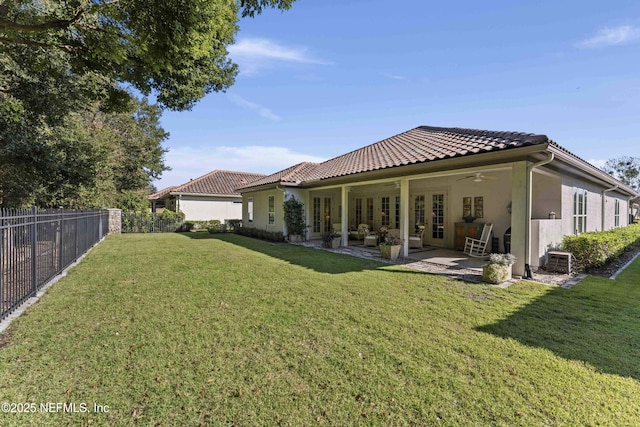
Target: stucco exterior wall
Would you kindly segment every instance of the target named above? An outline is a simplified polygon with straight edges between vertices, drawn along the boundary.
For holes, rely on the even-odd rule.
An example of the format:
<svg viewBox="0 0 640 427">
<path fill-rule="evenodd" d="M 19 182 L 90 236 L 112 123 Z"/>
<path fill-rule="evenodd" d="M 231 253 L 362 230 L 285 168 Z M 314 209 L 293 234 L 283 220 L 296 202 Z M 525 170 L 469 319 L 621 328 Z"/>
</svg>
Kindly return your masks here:
<svg viewBox="0 0 640 427">
<path fill-rule="evenodd" d="M 274 232 L 284 232 L 284 220 L 283 211 L 284 195 L 283 191 L 274 188 L 268 190 L 249 192 L 243 194 L 242 212 L 243 226 L 261 229 Z M 268 200 L 269 196 L 275 196 L 275 224 L 269 224 L 268 205 Z M 248 208 L 248 203 L 250 198 L 253 202 L 253 220 L 249 221 Z"/>
<path fill-rule="evenodd" d="M 220 220 L 221 222 L 232 219 L 240 219 L 242 216 L 242 204 L 240 198 L 224 198 L 188 196 L 181 196 L 179 202 L 179 210 L 185 214 L 185 220 L 203 221 L 210 220 Z"/>
<path fill-rule="evenodd" d="M 533 219 L 531 222 L 531 266 L 535 269 L 545 264 L 547 251 L 559 248 L 562 241 L 563 234 L 562 227 L 562 219 Z"/>
<path fill-rule="evenodd" d="M 573 222 L 573 196 L 575 188 L 587 190 L 587 224 L 586 231 L 602 231 L 602 191 L 606 188 L 572 178 L 566 177 L 562 181 L 562 204 L 563 234 L 567 235 L 575 233 Z M 615 199 L 620 200 L 620 226 L 624 226 L 628 225 L 628 203 L 626 198 L 615 192 L 607 192 L 605 195 L 605 207 L 604 230 L 612 229 L 615 225 L 614 210 L 615 212 Z"/>
</svg>

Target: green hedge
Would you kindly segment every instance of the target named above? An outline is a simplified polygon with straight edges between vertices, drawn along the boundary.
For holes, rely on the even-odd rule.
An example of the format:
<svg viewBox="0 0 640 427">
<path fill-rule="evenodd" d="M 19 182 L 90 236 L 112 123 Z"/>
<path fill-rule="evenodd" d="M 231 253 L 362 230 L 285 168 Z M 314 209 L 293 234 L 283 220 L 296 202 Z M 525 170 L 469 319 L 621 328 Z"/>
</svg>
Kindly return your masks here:
<svg viewBox="0 0 640 427">
<path fill-rule="evenodd" d="M 235 233 L 241 235 L 270 241 L 275 242 L 285 242 L 284 236 L 282 232 L 273 232 L 262 229 L 247 227 L 236 228 Z"/>
<path fill-rule="evenodd" d="M 575 256 L 578 263 L 587 269 L 600 267 L 609 261 L 618 257 L 625 252 L 640 247 L 640 224 L 634 224 L 628 226 L 601 232 L 589 232 L 574 236 L 564 236 L 562 244 L 563 250 L 570 252 Z"/>
</svg>

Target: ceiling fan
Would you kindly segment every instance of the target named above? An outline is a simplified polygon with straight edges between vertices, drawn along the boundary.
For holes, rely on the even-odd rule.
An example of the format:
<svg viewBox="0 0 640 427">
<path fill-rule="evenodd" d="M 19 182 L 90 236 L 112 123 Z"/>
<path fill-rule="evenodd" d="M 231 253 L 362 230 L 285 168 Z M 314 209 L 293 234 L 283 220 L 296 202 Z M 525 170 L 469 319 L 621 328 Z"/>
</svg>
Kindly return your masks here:
<svg viewBox="0 0 640 427">
<path fill-rule="evenodd" d="M 467 179 L 473 179 L 473 182 L 481 182 L 485 180 L 485 179 L 490 180 L 498 179 L 496 177 L 483 175 L 481 172 L 476 172 L 472 175 L 470 175 L 459 179 L 456 181 L 459 181 Z"/>
</svg>

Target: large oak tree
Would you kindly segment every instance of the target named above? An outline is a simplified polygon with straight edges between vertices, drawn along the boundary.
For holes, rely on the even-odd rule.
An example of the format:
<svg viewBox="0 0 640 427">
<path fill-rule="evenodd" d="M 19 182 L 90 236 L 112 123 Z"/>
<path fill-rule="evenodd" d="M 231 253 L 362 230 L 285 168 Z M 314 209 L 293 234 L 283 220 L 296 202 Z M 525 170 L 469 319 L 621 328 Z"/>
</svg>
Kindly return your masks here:
<svg viewBox="0 0 640 427">
<path fill-rule="evenodd" d="M 228 57 L 227 46 L 233 43 L 239 16 L 253 16 L 260 13 L 265 6 L 287 10 L 295 0 L 42 0 L 5 0 L 0 3 L 0 44 L 7 46 L 30 46 L 50 50 L 60 50 L 68 53 L 71 73 L 79 74 L 94 71 L 122 83 L 127 82 L 146 95 L 154 92 L 160 104 L 171 109 L 181 110 L 189 108 L 207 93 L 224 90 L 234 83 L 237 67 Z"/>
</svg>

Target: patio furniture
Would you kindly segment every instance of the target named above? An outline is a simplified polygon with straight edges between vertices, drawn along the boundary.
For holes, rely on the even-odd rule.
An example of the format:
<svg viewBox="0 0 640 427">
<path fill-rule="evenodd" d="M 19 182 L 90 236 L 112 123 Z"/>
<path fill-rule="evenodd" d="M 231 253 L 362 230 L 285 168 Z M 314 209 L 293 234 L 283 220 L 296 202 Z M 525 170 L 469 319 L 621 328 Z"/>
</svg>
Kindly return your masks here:
<svg viewBox="0 0 640 427">
<path fill-rule="evenodd" d="M 341 236 L 342 226 L 342 224 L 340 223 L 334 223 L 333 225 L 332 223 L 333 230 L 333 234 L 340 236 Z"/>
<path fill-rule="evenodd" d="M 409 236 L 409 248 L 419 249 L 423 249 L 423 240 L 425 229 L 426 228 L 421 228 L 419 233 L 416 234 L 412 236 Z"/>
<path fill-rule="evenodd" d="M 464 253 L 472 257 L 484 257 L 489 255 L 485 252 L 491 235 L 492 228 L 492 224 L 485 224 L 480 239 L 466 237 L 465 242 Z"/>
<path fill-rule="evenodd" d="M 364 231 L 365 233 L 363 243 L 364 246 L 376 246 L 378 245 L 379 237 L 378 233 L 374 232 L 371 232 L 367 227 Z"/>
<path fill-rule="evenodd" d="M 369 225 L 367 224 L 359 224 L 357 232 L 358 234 L 358 240 L 363 239 L 369 234 Z"/>
</svg>

